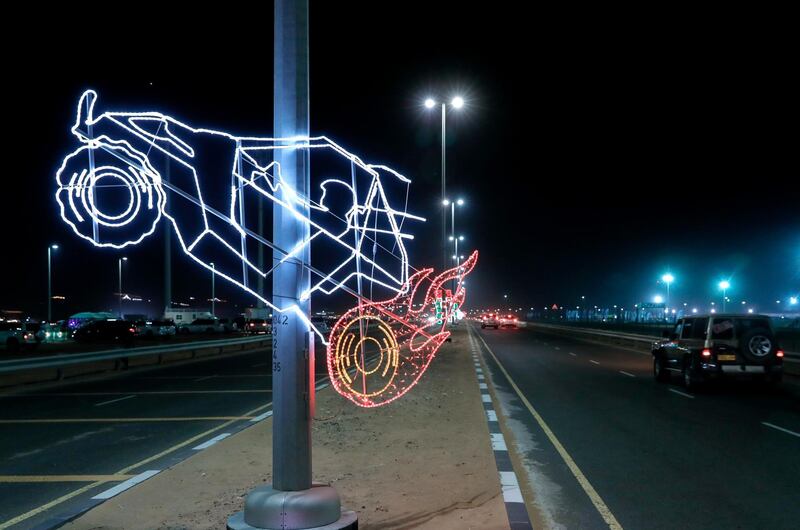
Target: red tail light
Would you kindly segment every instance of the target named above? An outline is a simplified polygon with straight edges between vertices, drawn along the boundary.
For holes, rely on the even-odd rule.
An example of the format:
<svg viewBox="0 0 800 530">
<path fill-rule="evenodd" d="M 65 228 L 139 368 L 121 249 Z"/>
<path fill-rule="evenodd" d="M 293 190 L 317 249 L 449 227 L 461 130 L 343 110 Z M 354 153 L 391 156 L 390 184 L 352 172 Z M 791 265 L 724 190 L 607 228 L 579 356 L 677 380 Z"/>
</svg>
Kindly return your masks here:
<svg viewBox="0 0 800 530">
<path fill-rule="evenodd" d="M 703 349 L 702 354 L 703 357 L 710 357 L 711 355 L 711 350 L 707 348 L 705 349 Z"/>
<path fill-rule="evenodd" d="M 129 328 L 129 330 L 131 333 L 135 333 L 136 332 L 135 328 Z"/>
<path fill-rule="evenodd" d="M 776 352 L 776 356 L 780 358 L 784 357 L 784 352 L 783 350 L 779 350 Z"/>
</svg>

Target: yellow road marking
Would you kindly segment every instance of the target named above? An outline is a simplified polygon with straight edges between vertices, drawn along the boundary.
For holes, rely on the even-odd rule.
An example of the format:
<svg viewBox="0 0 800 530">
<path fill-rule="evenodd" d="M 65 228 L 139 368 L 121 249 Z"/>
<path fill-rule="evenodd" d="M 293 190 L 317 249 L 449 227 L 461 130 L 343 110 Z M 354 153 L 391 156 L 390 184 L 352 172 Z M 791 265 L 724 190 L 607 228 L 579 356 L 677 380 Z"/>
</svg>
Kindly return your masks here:
<svg viewBox="0 0 800 530">
<path fill-rule="evenodd" d="M 622 530 L 622 527 L 600 496 L 577 465 L 573 459 L 541 416 L 523 394 L 512 378 L 480 334 L 475 333 L 481 340 L 486 349 L 492 357 L 519 397 L 549 439 L 597 510 L 611 530 Z"/>
<path fill-rule="evenodd" d="M 121 474 L 116 474 L 112 475 L 0 475 L 0 483 L 33 483 L 56 482 L 99 482 L 124 481 L 133 477 L 135 475 Z"/>
<path fill-rule="evenodd" d="M 105 482 L 97 481 L 71 492 L 18 516 L 8 520 L 0 524 L 0 530 L 4 530 L 23 521 L 35 516 L 47 510 L 98 486 Z M 159 453 L 120 470 L 115 474 L 126 474 L 133 469 L 146 464 L 209 435 L 210 434 L 225 428 L 239 419 L 228 421 L 218 426 L 214 427 L 169 448 Z M 271 402 L 244 413 L 246 414 L 242 417 L 253 417 L 254 414 L 270 406 Z"/>
<path fill-rule="evenodd" d="M 111 423 L 118 422 L 122 423 L 126 422 L 130 423 L 137 422 L 169 422 L 192 421 L 225 421 L 248 420 L 253 418 L 253 416 L 246 415 L 244 416 L 218 416 L 196 417 L 155 417 L 151 418 L 147 417 L 109 418 L 66 418 L 44 419 L 0 419 L 0 424 L 31 424 L 54 423 Z"/>
</svg>

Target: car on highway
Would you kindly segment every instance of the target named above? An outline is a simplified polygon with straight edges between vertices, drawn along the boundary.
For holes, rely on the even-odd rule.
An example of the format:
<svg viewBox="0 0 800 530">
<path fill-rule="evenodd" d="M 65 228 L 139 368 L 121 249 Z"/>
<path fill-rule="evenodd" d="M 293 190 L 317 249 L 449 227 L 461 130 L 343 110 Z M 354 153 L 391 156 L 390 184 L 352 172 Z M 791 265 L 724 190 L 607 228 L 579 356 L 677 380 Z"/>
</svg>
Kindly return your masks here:
<svg viewBox="0 0 800 530">
<path fill-rule="evenodd" d="M 694 316 L 679 319 L 673 328 L 664 331 L 664 339 L 654 343 L 651 350 L 653 357 L 653 373 L 656 380 L 662 382 L 669 380 L 672 372 L 680 373 L 686 387 L 692 389 L 700 386 L 707 381 L 720 378 L 745 376 L 760 379 L 772 383 L 778 383 L 782 380 L 784 352 L 777 343 L 768 315 L 712 314 L 701 316 Z"/>
<path fill-rule="evenodd" d="M 492 313 L 485 314 L 481 318 L 481 329 L 484 329 L 488 327 L 493 327 L 494 329 L 498 329 L 500 324 L 499 318 L 496 314 Z"/>
<path fill-rule="evenodd" d="M 15 352 L 21 349 L 35 349 L 39 342 L 36 338 L 35 332 L 27 330 L 24 323 L 16 321 L 0 321 L 0 344 L 4 345 L 7 351 L 11 352 Z"/>
<path fill-rule="evenodd" d="M 217 333 L 223 333 L 225 329 L 218 319 L 214 318 L 201 318 L 195 320 L 190 323 L 179 324 L 177 329 L 178 333 L 183 334 Z"/>
<path fill-rule="evenodd" d="M 518 326 L 518 318 L 511 314 L 506 315 L 498 316 L 498 320 L 500 324 L 500 327 L 517 328 Z"/>
<path fill-rule="evenodd" d="M 225 333 L 231 333 L 235 332 L 239 330 L 239 326 L 235 319 L 223 318 L 218 320 L 222 326 Z"/>
<path fill-rule="evenodd" d="M 130 345 L 135 341 L 137 334 L 135 325 L 132 321 L 122 320 L 110 319 L 108 320 L 100 320 L 89 322 L 78 328 L 72 333 L 72 337 L 76 342 L 91 343 L 103 342 Z"/>
<path fill-rule="evenodd" d="M 248 334 L 266 334 L 271 333 L 271 325 L 266 319 L 258 318 L 254 318 L 246 321 L 244 331 Z"/>
</svg>

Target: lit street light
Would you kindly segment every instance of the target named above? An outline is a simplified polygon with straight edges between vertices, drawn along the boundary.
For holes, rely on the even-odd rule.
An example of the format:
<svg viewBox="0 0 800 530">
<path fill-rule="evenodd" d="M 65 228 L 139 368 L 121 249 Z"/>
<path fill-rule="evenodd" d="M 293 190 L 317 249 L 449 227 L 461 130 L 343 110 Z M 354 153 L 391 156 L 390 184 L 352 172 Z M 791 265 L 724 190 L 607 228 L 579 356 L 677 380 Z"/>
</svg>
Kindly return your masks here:
<svg viewBox="0 0 800 530">
<path fill-rule="evenodd" d="M 670 296 L 670 287 L 671 283 L 676 279 L 671 273 L 667 273 L 662 276 L 662 280 L 666 285 L 666 304 L 669 308 Z"/>
<path fill-rule="evenodd" d="M 727 280 L 723 280 L 718 283 L 719 288 L 723 291 L 723 309 L 722 307 L 723 314 L 726 310 L 726 306 L 727 298 L 726 293 L 728 288 L 729 290 L 730 286 L 730 282 Z"/>
<path fill-rule="evenodd" d="M 446 206 L 450 203 L 446 197 L 446 114 L 447 104 L 443 102 L 441 104 L 441 190 L 442 204 Z M 446 212 L 443 210 L 442 219 L 443 251 L 444 262 L 442 266 L 447 267 L 447 262 L 446 257 L 447 253 L 446 234 Z M 464 99 L 460 96 L 456 96 L 451 100 L 451 105 L 456 109 L 461 109 L 464 105 Z M 424 102 L 424 106 L 428 109 L 433 109 L 437 103 L 435 99 L 428 97 Z M 459 205 L 463 204 L 463 201 L 459 200 Z"/>
<path fill-rule="evenodd" d="M 122 265 L 123 261 L 127 261 L 129 259 L 126 257 L 122 257 L 118 259 L 118 263 L 119 297 L 119 317 L 123 319 L 122 308 L 123 295 L 122 288 Z"/>
<path fill-rule="evenodd" d="M 48 290 L 47 313 L 47 321 L 49 324 L 52 320 L 52 273 L 51 256 L 52 250 L 56 250 L 59 248 L 57 244 L 48 245 L 47 254 L 48 280 Z"/>
</svg>

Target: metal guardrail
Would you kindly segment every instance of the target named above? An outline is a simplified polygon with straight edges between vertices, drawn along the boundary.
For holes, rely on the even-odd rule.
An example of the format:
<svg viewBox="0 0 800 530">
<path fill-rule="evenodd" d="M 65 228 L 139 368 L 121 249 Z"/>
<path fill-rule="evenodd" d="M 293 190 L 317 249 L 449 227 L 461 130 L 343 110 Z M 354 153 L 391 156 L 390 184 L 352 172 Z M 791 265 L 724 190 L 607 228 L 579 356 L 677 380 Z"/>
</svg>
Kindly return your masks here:
<svg viewBox="0 0 800 530">
<path fill-rule="evenodd" d="M 35 357 L 0 361 L 0 374 L 5 374 L 40 369 L 57 369 L 69 366 L 105 361 L 114 361 L 127 358 L 174 353 L 212 348 L 222 348 L 236 345 L 271 341 L 271 336 L 245 337 L 176 343 L 155 346 L 123 348 L 82 353 L 69 353 L 40 357 Z"/>
<path fill-rule="evenodd" d="M 659 337 L 648 335 L 644 335 L 621 332 L 617 332 L 607 331 L 590 328 L 582 328 L 571 326 L 563 326 L 551 324 L 545 324 L 538 322 L 525 322 L 526 327 L 531 327 L 550 328 L 556 330 L 595 336 L 604 336 L 610 338 L 625 340 L 629 340 L 634 342 L 651 344 L 659 339 Z M 800 362 L 800 353 L 790 352 L 786 351 L 784 359 L 792 362 Z"/>
</svg>

